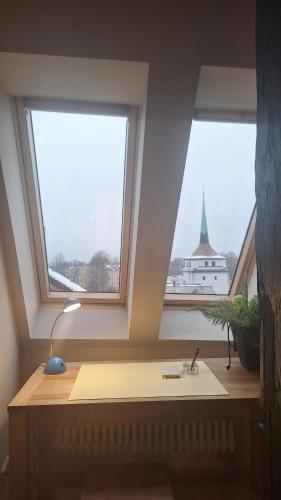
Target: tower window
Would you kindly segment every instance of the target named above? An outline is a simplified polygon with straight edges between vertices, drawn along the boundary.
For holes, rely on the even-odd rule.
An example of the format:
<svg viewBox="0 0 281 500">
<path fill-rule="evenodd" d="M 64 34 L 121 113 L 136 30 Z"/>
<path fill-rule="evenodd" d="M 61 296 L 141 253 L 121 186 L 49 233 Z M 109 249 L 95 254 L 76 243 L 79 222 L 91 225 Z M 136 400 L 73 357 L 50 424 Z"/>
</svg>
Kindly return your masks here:
<svg viewBox="0 0 281 500">
<path fill-rule="evenodd" d="M 205 267 L 208 266 L 208 261 L 205 261 Z"/>
<path fill-rule="evenodd" d="M 215 267 L 215 261 L 212 261 L 212 266 Z"/>
<path fill-rule="evenodd" d="M 214 276 L 214 280 L 217 280 L 217 276 Z"/>
<path fill-rule="evenodd" d="M 205 282 L 205 276 L 204 276 L 202 278 Z"/>
</svg>

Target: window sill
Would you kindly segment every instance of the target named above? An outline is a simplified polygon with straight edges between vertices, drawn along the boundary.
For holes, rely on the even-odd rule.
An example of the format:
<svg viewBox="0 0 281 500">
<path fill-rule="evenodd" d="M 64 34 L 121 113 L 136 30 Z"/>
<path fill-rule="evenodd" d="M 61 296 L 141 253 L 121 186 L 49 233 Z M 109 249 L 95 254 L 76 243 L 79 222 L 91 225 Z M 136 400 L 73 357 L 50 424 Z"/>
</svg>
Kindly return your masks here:
<svg viewBox="0 0 281 500">
<path fill-rule="evenodd" d="M 90 307 L 84 306 L 80 310 L 68 313 L 63 315 L 56 326 L 54 334 L 54 339 L 60 339 L 79 340 L 83 339 L 102 340 L 128 340 L 128 322 L 127 311 L 125 307 Z M 31 339 L 49 339 L 52 326 L 57 316 L 61 312 L 61 308 L 48 305 L 41 305 L 38 310 L 30 336 Z"/>
<path fill-rule="evenodd" d="M 220 295 L 216 294 L 212 295 L 197 295 L 175 294 L 169 293 L 171 294 L 165 294 L 164 305 L 168 308 L 179 308 L 192 306 L 209 305 L 220 300 L 231 300 L 231 295 Z"/>
<path fill-rule="evenodd" d="M 222 331 L 220 327 L 211 325 L 203 316 L 200 312 L 181 309 L 175 309 L 165 308 L 163 312 L 160 327 L 159 340 L 190 341 L 206 341 L 225 342 L 227 339 L 227 331 Z"/>
<path fill-rule="evenodd" d="M 115 341 L 127 341 L 128 344 L 137 345 L 141 343 L 129 337 L 129 328 L 128 313 L 126 307 L 106 306 L 85 306 L 76 311 L 64 314 L 59 320 L 54 331 L 54 340 L 62 341 L 66 340 Z M 210 325 L 201 314 L 200 312 L 165 308 L 163 312 L 157 344 L 174 341 L 176 342 L 187 341 L 205 341 L 226 342 L 226 332 L 222 332 L 220 328 Z M 32 327 L 30 331 L 30 340 L 49 340 L 51 329 L 54 322 L 61 309 L 58 305 L 41 305 L 38 310 Z M 149 344 L 145 340 L 142 344 Z"/>
</svg>

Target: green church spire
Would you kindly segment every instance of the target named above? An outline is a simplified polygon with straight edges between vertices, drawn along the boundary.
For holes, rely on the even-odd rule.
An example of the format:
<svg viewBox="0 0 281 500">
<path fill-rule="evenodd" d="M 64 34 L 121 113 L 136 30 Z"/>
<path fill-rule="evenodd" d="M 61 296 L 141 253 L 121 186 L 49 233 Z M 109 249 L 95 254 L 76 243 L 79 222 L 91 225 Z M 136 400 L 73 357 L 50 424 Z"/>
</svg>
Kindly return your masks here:
<svg viewBox="0 0 281 500">
<path fill-rule="evenodd" d="M 207 220 L 206 213 L 205 203 L 205 199 L 204 190 L 203 193 L 203 197 L 202 210 L 201 223 L 200 238 L 200 242 L 197 248 L 193 253 L 192 256 L 205 256 L 203 257 L 217 255 L 217 252 L 210 246 L 208 232 Z"/>
<path fill-rule="evenodd" d="M 203 191 L 203 200 L 202 211 L 201 224 L 200 239 L 200 243 L 208 244 L 209 242 L 208 231 L 206 214 L 205 203 L 205 196 Z"/>
</svg>

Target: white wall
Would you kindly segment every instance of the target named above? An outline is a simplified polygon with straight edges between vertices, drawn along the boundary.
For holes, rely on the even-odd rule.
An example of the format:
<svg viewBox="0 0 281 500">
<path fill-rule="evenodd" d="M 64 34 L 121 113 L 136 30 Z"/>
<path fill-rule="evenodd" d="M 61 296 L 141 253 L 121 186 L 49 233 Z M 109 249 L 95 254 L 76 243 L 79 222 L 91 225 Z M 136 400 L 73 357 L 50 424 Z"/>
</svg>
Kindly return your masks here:
<svg viewBox="0 0 281 500">
<path fill-rule="evenodd" d="M 208 268 L 207 271 L 203 269 L 198 270 L 191 275 L 194 282 L 199 283 L 204 286 L 209 286 L 213 288 L 215 294 L 227 294 L 229 289 L 229 276 L 228 271 L 220 272 L 222 271 L 216 272 L 215 268 L 211 268 L 213 272 L 210 272 L 210 268 Z M 215 275 L 217 279 L 215 281 Z M 203 276 L 205 278 L 203 281 Z"/>
<path fill-rule="evenodd" d="M 0 467 L 8 450 L 8 422 L 7 405 L 17 391 L 20 384 L 20 361 L 19 330 L 27 332 L 27 326 L 25 310 L 32 311 L 32 294 L 28 293 L 28 288 L 31 284 L 27 273 L 27 269 L 24 265 L 22 269 L 25 274 L 26 295 L 25 301 L 22 286 L 22 277 L 18 265 L 18 257 L 21 252 L 22 262 L 28 263 L 28 256 L 24 251 L 24 242 L 27 235 L 27 222 L 25 216 L 24 201 L 22 191 L 18 192 L 21 183 L 16 142 L 14 131 L 12 113 L 9 99 L 0 89 L 0 226 Z M 18 247 L 17 249 L 14 234 L 18 237 Z M 7 196 L 9 192 L 11 204 L 9 204 Z M 15 234 L 12 229 L 16 229 Z"/>
<path fill-rule="evenodd" d="M 3 218 L 2 222 L 3 232 L 3 239 L 7 246 L 11 245 L 11 252 L 9 252 L 9 258 L 13 258 L 13 262 L 8 259 L 9 271 L 9 278 L 17 270 L 17 275 L 12 276 L 13 292 L 17 295 L 20 288 L 22 291 L 21 298 L 17 297 L 16 304 L 17 311 L 20 317 L 18 325 L 23 337 L 27 337 L 29 331 L 32 327 L 36 316 L 39 300 L 36 273 L 34 273 L 34 255 L 30 246 L 29 227 L 29 221 L 26 215 L 26 202 L 23 188 L 23 184 L 20 161 L 20 151 L 18 147 L 16 131 L 14 126 L 13 109 L 11 101 L 7 94 L 0 88 L 0 144 L 1 176 L 3 176 L 3 185 L 2 189 L 5 190 L 2 196 L 6 196 L 6 204 L 4 208 L 7 212 Z M 9 241 L 10 236 L 7 232 L 12 230 L 12 236 Z M 12 248 L 16 252 L 12 257 Z"/>
<path fill-rule="evenodd" d="M 221 328 L 213 326 L 208 322 L 200 312 L 182 309 L 184 310 L 165 310 L 163 311 L 160 329 L 160 339 L 169 339 L 203 341 L 203 340 L 210 341 L 218 341 L 227 340 L 227 336 L 226 331 L 222 332 Z"/>
<path fill-rule="evenodd" d="M 248 292 L 249 298 L 253 297 L 253 296 L 257 295 L 257 269 L 256 264 L 249 279 L 248 286 Z"/>
<path fill-rule="evenodd" d="M 12 302 L 9 289 L 8 279 L 6 274 L 3 253 L 3 247 L 1 237 L 0 240 L 0 294 L 1 298 L 0 303 L 0 467 L 1 467 L 5 456 L 8 450 L 8 424 L 7 405 L 17 390 L 19 383 L 19 350 L 17 338 L 16 326 L 14 318 L 14 312 L 12 308 Z"/>
</svg>

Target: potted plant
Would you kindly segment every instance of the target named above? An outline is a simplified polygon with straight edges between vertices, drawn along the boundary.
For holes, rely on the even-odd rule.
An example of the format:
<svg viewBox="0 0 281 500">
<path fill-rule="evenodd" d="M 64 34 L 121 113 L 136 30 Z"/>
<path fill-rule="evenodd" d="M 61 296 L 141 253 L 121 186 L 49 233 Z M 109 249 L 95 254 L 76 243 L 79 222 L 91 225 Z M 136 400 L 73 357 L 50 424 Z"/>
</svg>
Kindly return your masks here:
<svg viewBox="0 0 281 500">
<path fill-rule="evenodd" d="M 258 297 L 255 296 L 249 300 L 248 295 L 248 287 L 246 283 L 241 294 L 233 297 L 232 301 L 226 300 L 217 301 L 214 305 L 208 306 L 202 306 L 197 308 L 211 324 L 221 326 L 222 330 L 226 327 L 228 334 L 229 360 L 228 369 L 231 364 L 230 349 L 231 345 L 229 336 L 231 328 L 234 341 L 234 349 L 237 350 L 242 366 L 251 371 L 259 370 L 260 358 L 260 333 L 259 329 L 260 321 Z"/>
</svg>

